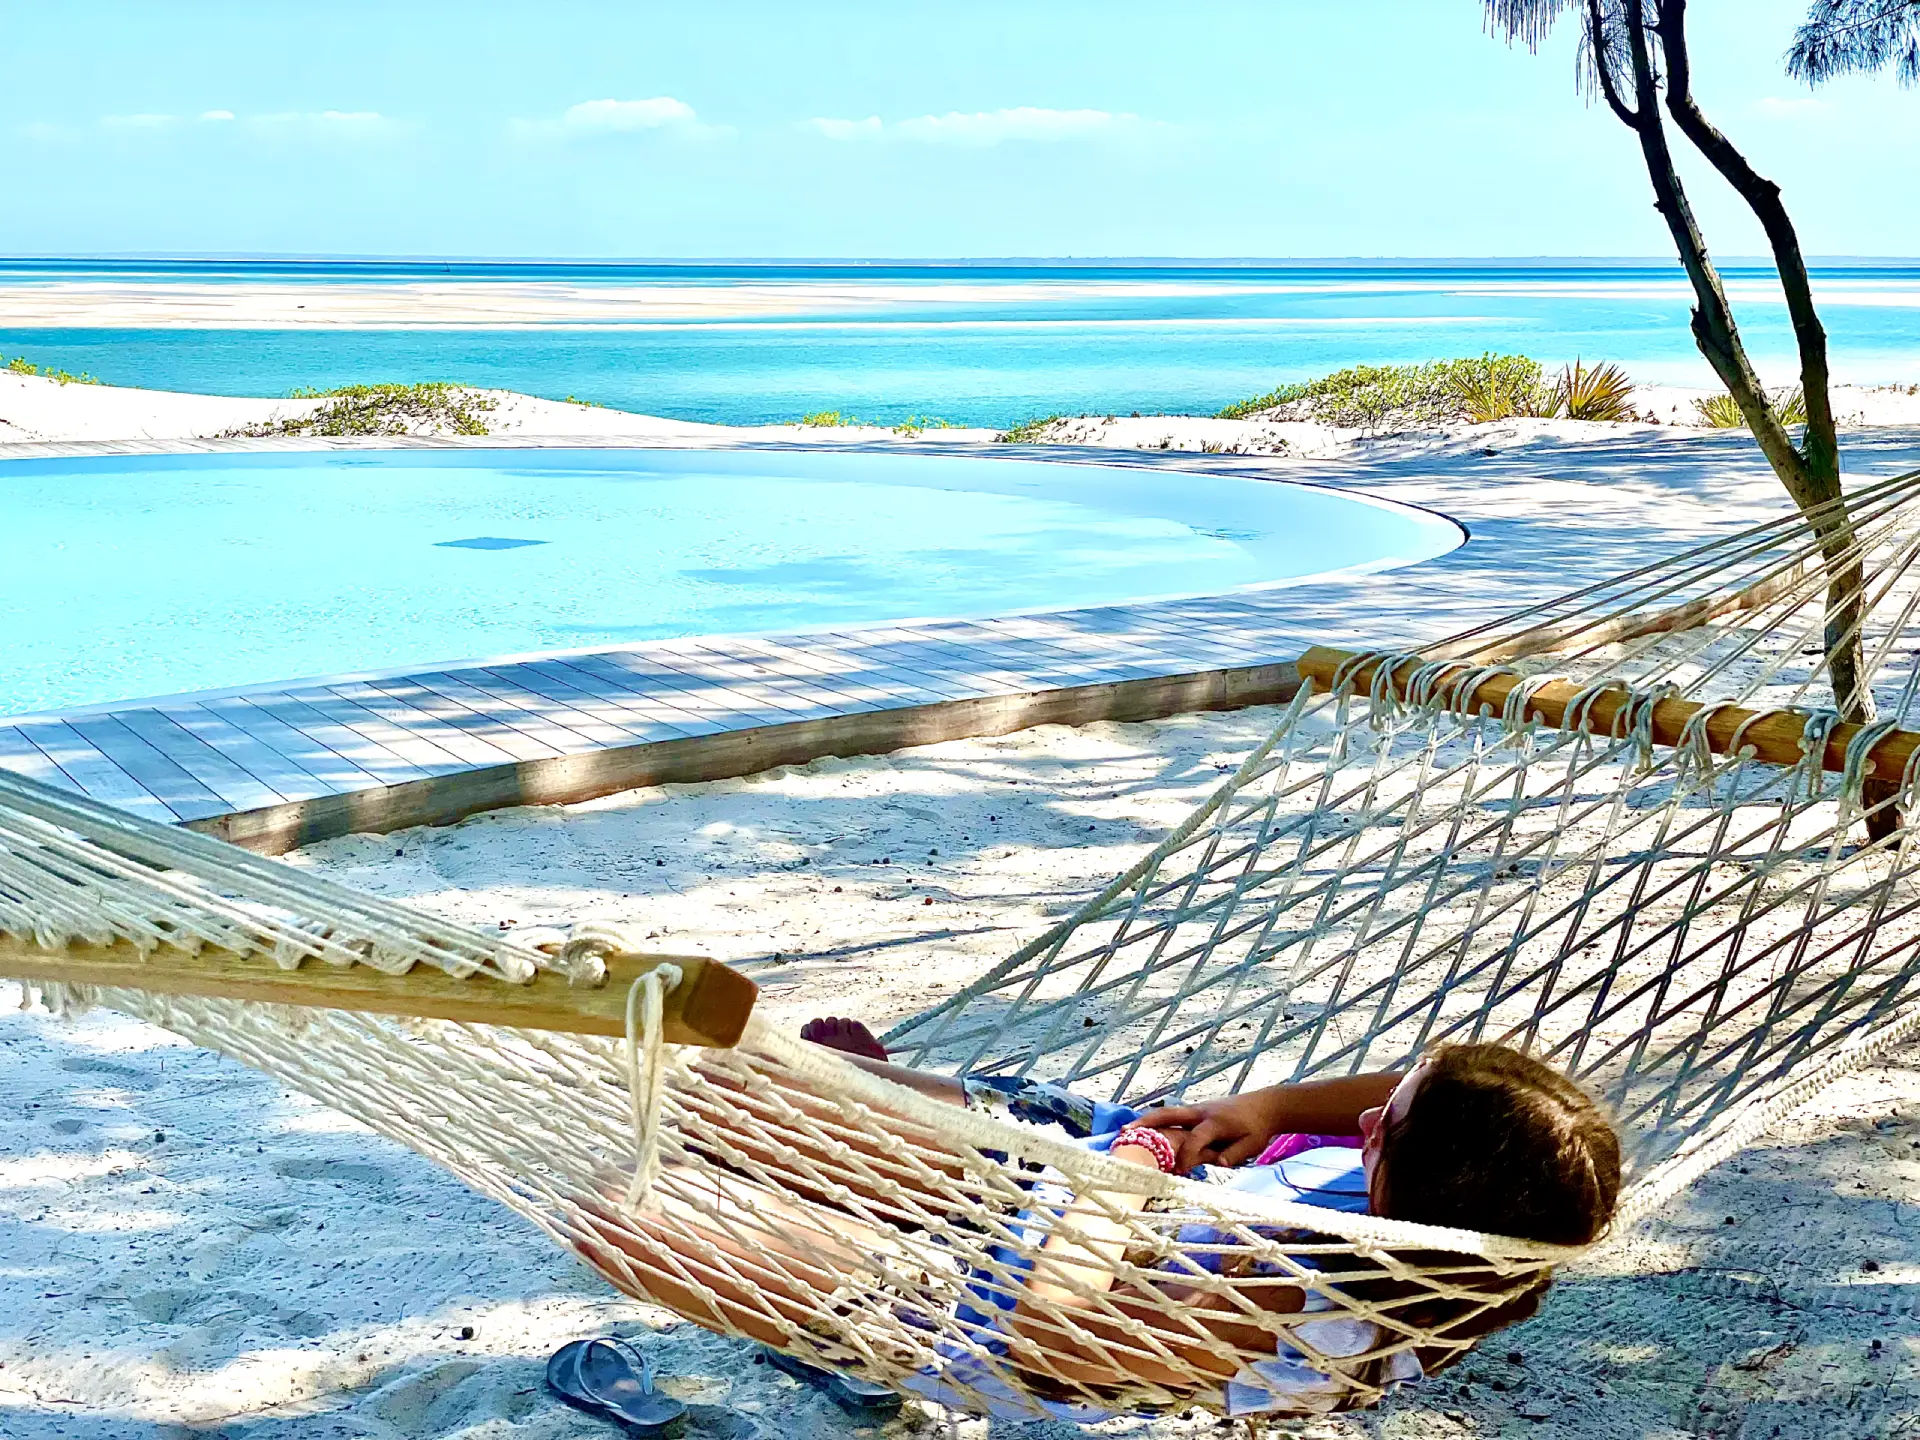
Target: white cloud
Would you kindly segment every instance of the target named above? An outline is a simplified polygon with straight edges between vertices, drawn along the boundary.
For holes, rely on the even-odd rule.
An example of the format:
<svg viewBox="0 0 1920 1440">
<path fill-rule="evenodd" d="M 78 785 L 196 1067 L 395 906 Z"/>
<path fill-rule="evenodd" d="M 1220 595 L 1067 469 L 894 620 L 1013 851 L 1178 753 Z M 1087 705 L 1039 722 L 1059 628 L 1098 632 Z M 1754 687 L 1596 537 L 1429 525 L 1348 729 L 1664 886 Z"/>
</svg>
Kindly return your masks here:
<svg viewBox="0 0 1920 1440">
<path fill-rule="evenodd" d="M 578 134 L 624 133 L 673 127 L 687 127 L 695 124 L 696 114 L 692 107 L 669 95 L 635 100 L 602 99 L 583 102 L 570 107 L 561 117 L 559 123 L 562 130 Z"/>
<path fill-rule="evenodd" d="M 806 122 L 806 127 L 815 130 L 829 139 L 839 141 L 880 138 L 883 130 L 883 123 L 877 115 L 861 120 L 826 118 L 815 118 Z"/>
<path fill-rule="evenodd" d="M 1059 109 L 1023 106 L 980 112 L 949 112 L 943 115 L 926 115 L 886 124 L 877 116 L 862 120 L 815 118 L 806 126 L 835 141 L 871 140 L 886 137 L 917 143 L 985 147 L 1010 142 L 1060 142 L 1115 136 L 1145 127 L 1139 115 L 1091 109 Z"/>
<path fill-rule="evenodd" d="M 201 112 L 198 119 L 205 122 L 229 122 L 236 119 L 235 113 L 229 110 L 219 109 L 214 109 Z"/>
</svg>

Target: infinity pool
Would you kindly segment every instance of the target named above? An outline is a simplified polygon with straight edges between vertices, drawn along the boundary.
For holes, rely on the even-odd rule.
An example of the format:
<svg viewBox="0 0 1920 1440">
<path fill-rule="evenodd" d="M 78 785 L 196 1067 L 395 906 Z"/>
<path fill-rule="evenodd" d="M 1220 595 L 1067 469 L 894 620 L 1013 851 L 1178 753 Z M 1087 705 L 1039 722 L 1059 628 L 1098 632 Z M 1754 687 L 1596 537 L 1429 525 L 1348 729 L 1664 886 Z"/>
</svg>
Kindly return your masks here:
<svg viewBox="0 0 1920 1440">
<path fill-rule="evenodd" d="M 1454 523 L 1419 510 L 1310 486 L 1123 468 L 991 459 L 807 452 L 554 449 L 332 452 L 7 461 L 0 477 L 0 714 L 18 715 L 144 696 L 698 634 L 854 627 L 909 618 L 1001 614 L 1282 585 L 1335 571 L 1384 569 L 1445 554 L 1465 538 Z"/>
</svg>

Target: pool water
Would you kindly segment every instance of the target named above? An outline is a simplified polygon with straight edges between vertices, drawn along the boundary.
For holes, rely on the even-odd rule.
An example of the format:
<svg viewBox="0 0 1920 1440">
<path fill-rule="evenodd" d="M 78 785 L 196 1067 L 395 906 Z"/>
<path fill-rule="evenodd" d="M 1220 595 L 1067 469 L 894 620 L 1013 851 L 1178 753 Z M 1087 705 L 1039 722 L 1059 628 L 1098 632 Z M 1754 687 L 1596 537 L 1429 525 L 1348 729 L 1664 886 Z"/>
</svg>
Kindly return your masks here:
<svg viewBox="0 0 1920 1440">
<path fill-rule="evenodd" d="M 1454 523 L 1423 511 L 1311 486 L 1111 467 L 976 458 L 808 452 L 554 449 L 324 452 L 6 461 L 0 472 L 0 714 L 37 713 L 131 698 L 334 674 L 442 667 L 463 660 L 700 634 L 850 628 L 903 619 L 1039 611 L 1284 584 L 1338 570 L 1389 568 L 1447 553 L 1465 538 Z"/>
</svg>

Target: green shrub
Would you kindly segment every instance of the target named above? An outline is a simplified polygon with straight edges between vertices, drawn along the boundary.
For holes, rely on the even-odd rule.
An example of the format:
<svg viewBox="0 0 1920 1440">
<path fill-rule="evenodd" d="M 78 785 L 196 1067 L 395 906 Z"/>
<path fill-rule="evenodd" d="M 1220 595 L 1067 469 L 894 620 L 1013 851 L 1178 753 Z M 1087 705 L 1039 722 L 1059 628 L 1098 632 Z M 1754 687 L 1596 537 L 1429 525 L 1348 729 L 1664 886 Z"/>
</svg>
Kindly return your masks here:
<svg viewBox="0 0 1920 1440">
<path fill-rule="evenodd" d="M 821 410 L 804 415 L 798 423 L 803 426 L 829 428 L 859 426 L 862 422 L 850 414 L 846 414 L 837 410 Z"/>
<path fill-rule="evenodd" d="M 1631 397 L 1634 387 L 1632 380 L 1619 366 L 1608 362 L 1590 369 L 1577 359 L 1572 366 L 1564 368 L 1555 388 L 1555 410 L 1563 412 L 1571 419 L 1608 422 L 1634 419 Z"/>
<path fill-rule="evenodd" d="M 38 367 L 23 357 L 14 357 L 6 362 L 4 367 L 7 373 L 25 376 L 51 379 L 62 385 L 77 383 L 92 385 L 100 385 L 101 381 L 87 373 L 76 374 L 54 367 Z"/>
<path fill-rule="evenodd" d="M 496 402 L 475 390 L 444 382 L 417 384 L 382 384 L 345 386 L 327 390 L 297 389 L 290 393 L 294 399 L 324 399 L 329 402 L 308 415 L 230 432 L 238 435 L 365 436 L 392 436 L 446 430 L 458 435 L 485 436 L 490 432 L 482 416 L 496 408 Z"/>
<path fill-rule="evenodd" d="M 1066 418 L 1063 414 L 1056 413 L 1023 421 L 996 435 L 995 440 L 1001 443 L 1038 443 L 1046 439 L 1046 433 L 1053 424 Z"/>
<path fill-rule="evenodd" d="M 1489 352 L 1478 358 L 1441 362 L 1443 382 L 1457 402 L 1461 413 L 1473 423 L 1489 423 L 1517 416 L 1552 415 L 1556 402 L 1553 391 L 1543 385 L 1541 364 L 1525 356 L 1502 356 Z"/>
<path fill-rule="evenodd" d="M 931 429 L 944 429 L 961 428 L 952 423 L 937 417 L 910 416 L 905 420 L 892 428 L 893 433 L 911 438 Z"/>
<path fill-rule="evenodd" d="M 1221 410 L 1217 418 L 1240 419 L 1276 410 L 1283 412 L 1276 418 L 1310 420 L 1329 425 L 1366 431 L 1439 424 L 1460 419 L 1493 419 L 1548 413 L 1552 392 L 1541 384 L 1541 366 L 1527 357 L 1488 353 L 1478 357 L 1413 364 L 1349 367 L 1316 380 L 1284 386 Z"/>
</svg>

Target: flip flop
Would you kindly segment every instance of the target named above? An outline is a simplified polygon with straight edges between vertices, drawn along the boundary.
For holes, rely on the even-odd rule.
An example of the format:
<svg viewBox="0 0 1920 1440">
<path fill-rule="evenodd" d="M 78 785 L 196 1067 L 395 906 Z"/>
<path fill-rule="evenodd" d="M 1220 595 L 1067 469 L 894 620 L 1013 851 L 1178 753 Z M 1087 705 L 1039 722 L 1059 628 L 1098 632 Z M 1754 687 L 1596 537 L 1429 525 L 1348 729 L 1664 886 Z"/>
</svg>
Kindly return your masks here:
<svg viewBox="0 0 1920 1440">
<path fill-rule="evenodd" d="M 629 1342 L 616 1338 L 596 1338 L 568 1343 L 549 1357 L 545 1377 L 548 1388 L 568 1405 L 599 1418 L 610 1419 L 643 1440 L 667 1440 L 683 1432 L 687 1405 L 655 1389 L 651 1365 L 643 1354 Z"/>
<path fill-rule="evenodd" d="M 822 1390 L 839 1406 L 853 1416 L 878 1419 L 897 1413 L 902 1407 L 902 1396 L 892 1388 L 812 1364 L 768 1347 L 762 1347 L 768 1362 L 784 1373 Z"/>
</svg>

